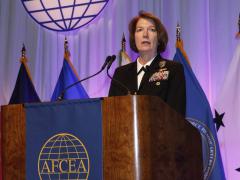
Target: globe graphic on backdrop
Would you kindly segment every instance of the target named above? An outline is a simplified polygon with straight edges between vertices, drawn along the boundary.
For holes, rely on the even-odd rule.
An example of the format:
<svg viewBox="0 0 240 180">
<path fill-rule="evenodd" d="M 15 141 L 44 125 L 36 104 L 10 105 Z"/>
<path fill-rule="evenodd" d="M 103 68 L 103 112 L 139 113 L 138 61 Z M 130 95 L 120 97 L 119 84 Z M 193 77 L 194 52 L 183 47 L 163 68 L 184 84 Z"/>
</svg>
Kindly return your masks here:
<svg viewBox="0 0 240 180">
<path fill-rule="evenodd" d="M 58 31 L 70 31 L 81 27 L 87 24 L 100 14 L 100 13 L 105 7 L 109 0 L 21 0 L 26 10 L 33 19 L 38 23 L 44 27 L 51 30 Z"/>
<path fill-rule="evenodd" d="M 38 172 L 40 180 L 53 180 L 57 179 L 72 180 L 72 179 L 79 180 L 87 180 L 88 178 L 90 165 L 89 160 L 88 153 L 83 143 L 75 136 L 71 134 L 66 133 L 62 133 L 54 136 L 49 139 L 43 146 L 39 155 L 38 162 Z"/>
</svg>

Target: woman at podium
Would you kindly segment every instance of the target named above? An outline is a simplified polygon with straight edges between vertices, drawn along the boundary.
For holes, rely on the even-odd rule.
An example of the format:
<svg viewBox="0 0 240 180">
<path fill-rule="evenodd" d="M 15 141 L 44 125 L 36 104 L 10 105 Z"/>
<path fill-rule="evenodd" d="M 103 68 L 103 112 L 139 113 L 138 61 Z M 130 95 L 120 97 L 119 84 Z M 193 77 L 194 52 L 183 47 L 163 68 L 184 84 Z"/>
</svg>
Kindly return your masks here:
<svg viewBox="0 0 240 180">
<path fill-rule="evenodd" d="M 148 12 L 140 11 L 139 14 L 130 21 L 129 26 L 130 46 L 132 50 L 138 53 L 138 57 L 135 62 L 119 67 L 115 70 L 109 92 L 109 96 L 118 96 L 131 94 L 142 95 L 147 95 L 158 96 L 164 100 L 171 107 L 179 113 L 185 116 L 186 102 L 186 93 L 184 71 L 182 65 L 179 63 L 162 58 L 161 53 L 165 51 L 168 41 L 168 36 L 165 28 L 158 17 Z"/>
</svg>

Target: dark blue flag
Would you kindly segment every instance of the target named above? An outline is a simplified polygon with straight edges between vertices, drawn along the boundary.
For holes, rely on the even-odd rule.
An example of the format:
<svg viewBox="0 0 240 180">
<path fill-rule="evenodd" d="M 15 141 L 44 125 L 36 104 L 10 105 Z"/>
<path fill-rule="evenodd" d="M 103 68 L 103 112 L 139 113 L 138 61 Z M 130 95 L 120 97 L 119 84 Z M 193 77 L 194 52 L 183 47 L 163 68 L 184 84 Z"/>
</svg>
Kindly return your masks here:
<svg viewBox="0 0 240 180">
<path fill-rule="evenodd" d="M 174 60 L 179 62 L 183 65 L 184 69 L 185 76 L 186 82 L 186 119 L 194 126 L 200 131 L 202 139 L 203 160 L 204 172 L 204 179 L 215 180 L 224 180 L 225 176 L 221 157 L 216 131 L 210 106 L 206 96 L 200 85 L 191 68 L 187 60 L 186 54 L 181 46 L 176 49 L 176 53 L 174 57 Z"/>
<path fill-rule="evenodd" d="M 75 72 L 74 68 L 69 59 L 65 54 L 64 62 L 63 60 L 63 66 L 60 74 L 51 99 L 51 101 L 56 101 L 63 91 L 70 85 L 78 81 L 79 80 Z M 69 89 L 64 93 L 63 99 L 81 99 L 88 98 L 88 95 L 81 84 L 82 83 L 79 83 Z"/>
<path fill-rule="evenodd" d="M 39 96 L 38 95 L 36 91 L 32 82 L 31 77 L 29 73 L 28 68 L 24 60 L 21 63 L 21 65 L 16 82 L 13 92 L 11 96 L 9 104 L 14 104 L 30 102 L 40 102 Z"/>
<path fill-rule="evenodd" d="M 26 114 L 26 179 L 31 180 L 40 179 L 44 180 L 59 179 L 77 179 L 102 180 L 102 130 L 101 107 L 101 99 L 89 99 L 87 100 L 75 100 L 49 103 L 33 104 L 25 104 Z"/>
</svg>

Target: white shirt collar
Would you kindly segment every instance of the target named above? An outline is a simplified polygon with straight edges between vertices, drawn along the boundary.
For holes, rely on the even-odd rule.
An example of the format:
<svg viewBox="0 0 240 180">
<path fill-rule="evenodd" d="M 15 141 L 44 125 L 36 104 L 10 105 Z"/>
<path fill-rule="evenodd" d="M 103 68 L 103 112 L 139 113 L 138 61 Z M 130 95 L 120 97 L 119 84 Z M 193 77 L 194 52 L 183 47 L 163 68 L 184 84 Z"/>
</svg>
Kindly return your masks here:
<svg viewBox="0 0 240 180">
<path fill-rule="evenodd" d="M 137 59 L 137 72 L 139 72 L 139 70 L 143 67 L 147 68 L 146 67 L 146 66 L 150 66 L 152 62 L 155 58 L 157 56 L 154 57 L 149 61 L 145 64 L 143 66 L 139 61 L 139 56 Z"/>
<path fill-rule="evenodd" d="M 143 66 L 144 67 L 146 68 L 146 66 L 150 66 L 152 62 L 156 56 L 153 58 L 144 65 L 140 64 L 139 59 L 138 57 L 137 62 L 137 74 Z M 137 81 L 138 89 L 139 89 L 141 81 L 142 81 L 143 76 L 145 72 L 143 71 L 141 71 L 137 76 Z"/>
</svg>

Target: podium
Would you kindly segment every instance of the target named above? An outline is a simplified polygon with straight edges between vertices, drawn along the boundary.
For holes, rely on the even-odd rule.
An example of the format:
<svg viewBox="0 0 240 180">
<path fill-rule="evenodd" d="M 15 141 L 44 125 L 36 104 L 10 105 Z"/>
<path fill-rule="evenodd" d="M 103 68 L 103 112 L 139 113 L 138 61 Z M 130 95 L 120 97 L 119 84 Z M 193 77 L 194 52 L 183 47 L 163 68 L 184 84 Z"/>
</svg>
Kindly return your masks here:
<svg viewBox="0 0 240 180">
<path fill-rule="evenodd" d="M 184 119 L 159 98 L 151 96 L 133 96 L 111 97 L 101 99 L 102 125 L 102 172 L 103 176 L 98 179 L 111 180 L 155 180 L 162 179 L 166 180 L 191 179 L 197 180 L 203 179 L 203 169 L 202 156 L 201 137 L 199 132 L 189 122 Z M 14 105 L 2 106 L 2 169 L 4 179 L 26 179 L 26 135 L 26 118 L 24 105 Z"/>
</svg>

